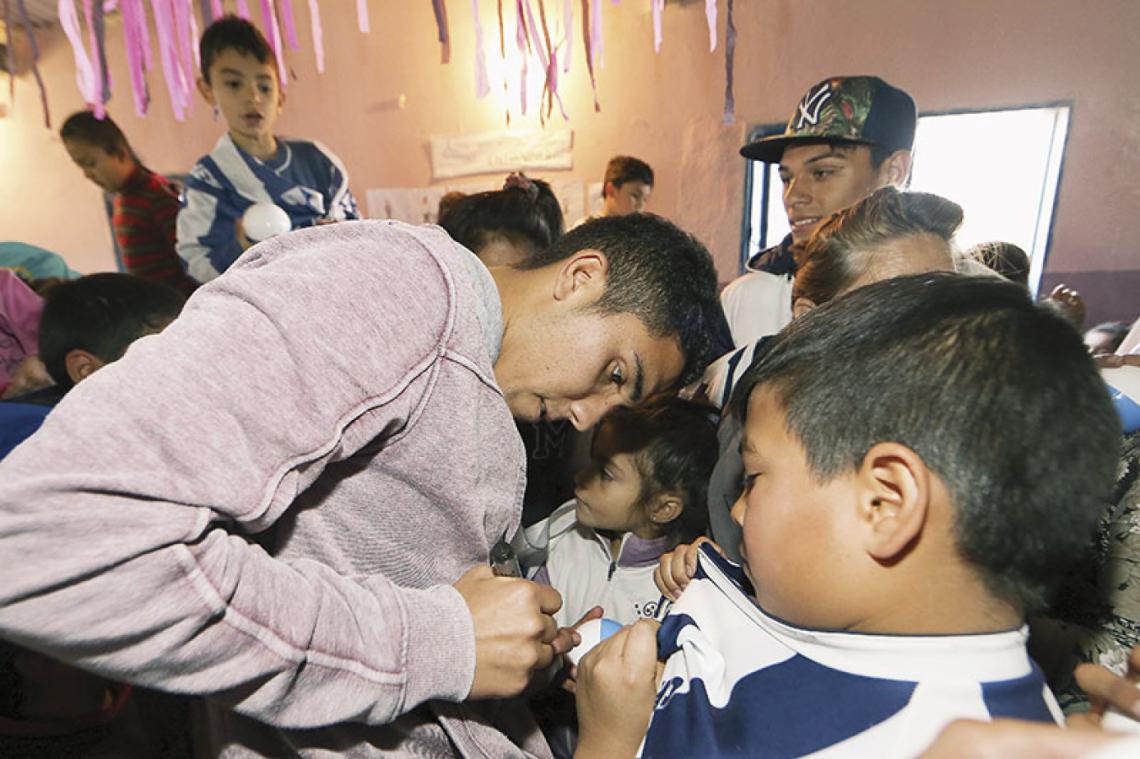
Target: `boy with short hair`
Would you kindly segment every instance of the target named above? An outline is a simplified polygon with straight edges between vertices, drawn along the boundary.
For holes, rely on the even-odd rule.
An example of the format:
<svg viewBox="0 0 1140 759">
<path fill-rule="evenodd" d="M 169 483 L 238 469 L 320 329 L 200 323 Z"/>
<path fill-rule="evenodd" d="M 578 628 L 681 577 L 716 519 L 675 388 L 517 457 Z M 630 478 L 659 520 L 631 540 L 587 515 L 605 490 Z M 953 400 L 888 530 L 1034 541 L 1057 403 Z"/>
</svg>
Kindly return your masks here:
<svg viewBox="0 0 1140 759">
<path fill-rule="evenodd" d="M 277 138 L 273 131 L 284 101 L 274 53 L 262 33 L 248 21 L 227 15 L 207 28 L 200 41 L 201 77 L 196 84 L 205 101 L 224 118 L 228 128 L 211 153 L 194 165 L 187 182 L 177 227 L 178 251 L 191 277 L 202 283 L 223 273 L 250 244 L 239 221 L 247 208 L 256 203 L 273 203 L 287 212 L 294 229 L 325 222 L 360 218 L 348 184 L 348 173 L 338 158 L 321 143 Z"/>
<path fill-rule="evenodd" d="M 120 273 L 100 273 L 61 283 L 53 288 L 46 297 L 38 333 L 38 354 L 54 384 L 10 399 L 0 404 L 0 460 L 39 428 L 50 411 L 72 387 L 102 367 L 121 358 L 131 343 L 143 336 L 159 332 L 177 317 L 186 297 L 168 285 Z"/>
<path fill-rule="evenodd" d="M 626 215 L 643 211 L 651 195 L 654 184 L 654 172 L 648 163 L 631 156 L 619 155 L 611 158 L 607 164 L 602 188 L 603 208 L 599 214 L 578 219 L 569 229 L 573 229 L 594 218 Z"/>
<path fill-rule="evenodd" d="M 1113 483 L 1120 429 L 1099 376 L 1078 335 L 1061 318 L 1033 303 L 1023 287 L 994 279 L 935 272 L 875 283 L 813 310 L 776 337 L 741 382 L 732 404 L 745 421 L 745 491 L 733 512 L 744 528 L 745 565 L 756 590 L 752 602 L 735 567 L 706 549 L 679 551 L 662 562 L 663 587 L 672 595 L 687 585 L 654 639 L 651 623 L 641 623 L 610 639 L 581 663 L 577 679 L 583 755 L 634 755 L 657 756 L 797 755 L 912 756 L 924 750 L 944 726 L 956 718 L 1060 721 L 1056 704 L 1026 651 L 1025 615 L 1042 607 L 1066 571 L 1087 547 Z M 657 653 L 668 660 L 660 677 L 655 672 Z"/>
</svg>

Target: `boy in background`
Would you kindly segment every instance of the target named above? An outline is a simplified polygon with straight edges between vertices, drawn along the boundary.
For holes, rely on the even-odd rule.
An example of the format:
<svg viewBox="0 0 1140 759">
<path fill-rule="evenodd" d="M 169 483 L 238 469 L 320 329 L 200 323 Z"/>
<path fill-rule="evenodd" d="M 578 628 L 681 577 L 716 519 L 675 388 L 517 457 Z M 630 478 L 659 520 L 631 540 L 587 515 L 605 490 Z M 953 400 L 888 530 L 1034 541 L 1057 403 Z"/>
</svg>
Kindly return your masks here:
<svg viewBox="0 0 1140 759">
<path fill-rule="evenodd" d="M 185 297 L 169 286 L 120 273 L 101 273 L 58 284 L 47 296 L 39 326 L 38 341 L 39 354 L 54 384 L 13 398 L 0 403 L 0 460 L 39 428 L 51 410 L 72 387 L 102 367 L 121 358 L 131 343 L 143 336 L 160 332 L 180 314 Z"/>
<path fill-rule="evenodd" d="M 196 283 L 187 277 L 176 251 L 176 221 L 179 211 L 178 192 L 169 180 L 144 166 L 130 145 L 121 129 L 109 116 L 99 119 L 90 111 L 80 111 L 71 115 L 60 128 L 60 136 L 70 157 L 92 183 L 113 196 L 112 228 L 122 256 L 122 264 L 126 272 L 146 280 L 163 283 L 189 295 L 196 287 Z"/>
<path fill-rule="evenodd" d="M 603 200 L 603 208 L 599 216 L 617 216 L 641 212 L 648 202 L 654 186 L 654 174 L 652 169 L 646 162 L 631 156 L 618 155 L 611 158 L 606 167 L 602 192 Z M 579 220 L 570 227 L 572 229 L 595 217 L 587 216 Z"/>
<path fill-rule="evenodd" d="M 680 550 L 662 560 L 661 589 L 678 599 L 655 636 L 652 623 L 642 621 L 606 641 L 579 665 L 578 690 L 582 756 L 660 755 L 803 755 L 821 751 L 850 756 L 914 756 L 954 719 L 1016 718 L 1048 723 L 1061 721 L 1055 701 L 1026 651 L 1026 614 L 1042 608 L 1069 568 L 1086 550 L 1112 487 L 1121 427 L 1080 337 L 1058 316 L 1032 302 L 1024 288 L 996 279 L 931 272 L 869 285 L 810 312 L 776 337 L 741 382 L 732 404 L 744 420 L 745 491 L 733 512 L 743 527 L 745 566 L 756 592 L 746 595 L 743 575 L 708 548 Z"/>
<path fill-rule="evenodd" d="M 277 139 L 273 131 L 284 102 L 275 56 L 264 36 L 248 21 L 228 15 L 207 28 L 200 41 L 201 77 L 196 84 L 205 101 L 223 116 L 228 128 L 211 153 L 199 160 L 190 172 L 177 225 L 178 251 L 191 277 L 200 282 L 209 281 L 225 271 L 250 243 L 239 221 L 248 207 L 256 203 L 273 203 L 288 213 L 294 229 L 324 222 L 359 218 L 356 203 L 349 189 L 347 171 L 333 152 L 316 142 Z"/>
</svg>

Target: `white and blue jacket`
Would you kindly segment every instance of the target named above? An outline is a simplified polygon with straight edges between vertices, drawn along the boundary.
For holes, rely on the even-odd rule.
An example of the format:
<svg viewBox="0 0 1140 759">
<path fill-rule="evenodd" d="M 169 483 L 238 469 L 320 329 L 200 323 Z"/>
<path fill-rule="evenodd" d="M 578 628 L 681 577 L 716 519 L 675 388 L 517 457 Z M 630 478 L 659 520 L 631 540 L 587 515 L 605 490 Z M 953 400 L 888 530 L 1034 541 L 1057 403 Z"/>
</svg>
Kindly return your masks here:
<svg viewBox="0 0 1140 759">
<path fill-rule="evenodd" d="M 1042 676 L 1026 652 L 1026 628 L 1001 633 L 954 636 L 899 636 L 817 631 L 796 627 L 766 615 L 744 591 L 740 568 L 702 546 L 696 575 L 664 619 L 658 636 L 659 652 L 666 664 L 641 756 L 760 757 L 912 757 L 921 753 L 948 723 L 958 718 L 986 720 L 1002 717 L 1061 723 L 1061 713 Z"/>
<path fill-rule="evenodd" d="M 226 134 L 220 138 L 213 151 L 195 164 L 186 180 L 177 222 L 177 251 L 191 277 L 200 282 L 209 281 L 224 272 L 243 252 L 236 238 L 236 223 L 248 207 L 256 203 L 273 203 L 287 212 L 295 229 L 314 225 L 319 220 L 341 221 L 360 218 L 356 203 L 349 189 L 347 172 L 338 157 L 318 142 L 278 139 L 278 152 L 272 159 L 263 162 L 246 153 Z"/>
</svg>

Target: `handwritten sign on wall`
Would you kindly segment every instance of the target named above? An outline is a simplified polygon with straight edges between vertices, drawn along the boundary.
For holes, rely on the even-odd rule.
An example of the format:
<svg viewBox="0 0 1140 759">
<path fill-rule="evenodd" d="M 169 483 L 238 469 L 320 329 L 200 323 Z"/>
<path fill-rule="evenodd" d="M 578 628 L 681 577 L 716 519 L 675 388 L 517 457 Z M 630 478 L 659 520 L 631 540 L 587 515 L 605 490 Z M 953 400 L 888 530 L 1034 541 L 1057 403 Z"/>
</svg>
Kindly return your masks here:
<svg viewBox="0 0 1140 759">
<path fill-rule="evenodd" d="M 510 130 L 468 135 L 431 138 L 430 143 L 433 178 L 437 180 L 460 176 L 491 173 L 506 173 L 517 170 L 567 170 L 572 168 L 573 130 L 532 130 L 520 131 Z"/>
</svg>

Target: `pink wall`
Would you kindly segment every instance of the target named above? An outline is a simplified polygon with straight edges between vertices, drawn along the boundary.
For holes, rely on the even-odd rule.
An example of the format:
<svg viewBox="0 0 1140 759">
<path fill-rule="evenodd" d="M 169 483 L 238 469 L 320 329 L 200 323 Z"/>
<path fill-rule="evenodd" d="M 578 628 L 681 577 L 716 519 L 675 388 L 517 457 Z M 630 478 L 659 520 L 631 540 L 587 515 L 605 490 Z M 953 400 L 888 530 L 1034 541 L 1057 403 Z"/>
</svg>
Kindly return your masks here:
<svg viewBox="0 0 1140 759">
<path fill-rule="evenodd" d="M 1135 316 L 1135 274 L 1140 268 L 1135 240 L 1140 239 L 1140 90 L 1134 77 L 1140 53 L 1140 4 L 1132 0 L 866 0 L 736 0 L 738 39 L 736 66 L 737 124 L 722 125 L 724 7 L 720 2 L 720 49 L 709 54 L 702 3 L 669 4 L 665 13 L 663 51 L 654 56 L 648 2 L 604 3 L 605 67 L 598 75 L 602 113 L 594 113 L 579 38 L 563 92 L 575 134 L 574 170 L 549 174 L 596 182 L 610 154 L 629 151 L 651 162 L 659 179 L 650 208 L 676 220 L 710 245 L 725 280 L 734 274 L 739 247 L 744 161 L 736 154 L 747 124 L 783 121 L 807 85 L 829 74 L 875 72 L 913 93 L 922 110 L 998 107 L 1068 99 L 1074 106 L 1047 278 L 1083 277 L 1108 315 Z M 280 132 L 319 139 L 334 148 L 348 165 L 359 200 L 368 187 L 417 186 L 431 182 L 426 137 L 503 128 L 501 100 L 476 101 L 473 94 L 471 10 L 467 2 L 451 2 L 452 64 L 441 66 L 429 2 L 371 1 L 372 33 L 361 36 L 345 3 L 323 2 L 328 71 L 320 77 L 306 48 L 288 59 L 299 80 L 290 83 Z M 0 166 L 9 180 L 0 185 L 0 239 L 20 239 L 58 250 L 84 271 L 111 266 L 109 240 L 97 192 L 69 163 L 56 137 L 42 127 L 34 81 L 25 73 L 17 82 L 16 101 L 0 124 Z M 166 172 L 183 171 L 212 146 L 221 130 L 199 101 L 189 122 L 172 119 L 160 71 L 150 75 L 155 104 L 145 120 L 134 116 L 116 18 L 111 24 L 112 75 L 120 87 L 109 109 L 153 168 Z M 56 122 L 80 105 L 70 51 L 59 31 L 42 35 L 43 66 Z M 498 49 L 494 2 L 481 2 L 489 55 Z M 304 3 L 294 3 L 304 41 L 309 37 Z M 516 115 L 513 123 L 537 127 L 537 118 Z"/>
</svg>

